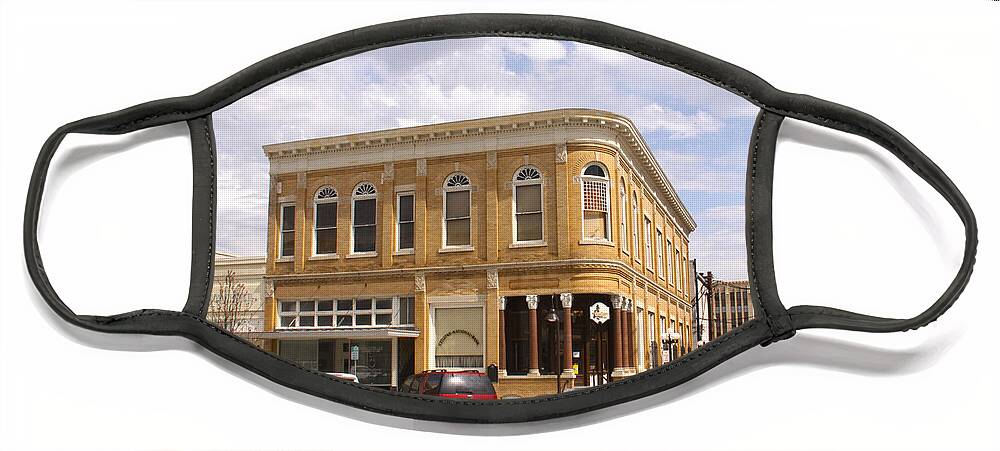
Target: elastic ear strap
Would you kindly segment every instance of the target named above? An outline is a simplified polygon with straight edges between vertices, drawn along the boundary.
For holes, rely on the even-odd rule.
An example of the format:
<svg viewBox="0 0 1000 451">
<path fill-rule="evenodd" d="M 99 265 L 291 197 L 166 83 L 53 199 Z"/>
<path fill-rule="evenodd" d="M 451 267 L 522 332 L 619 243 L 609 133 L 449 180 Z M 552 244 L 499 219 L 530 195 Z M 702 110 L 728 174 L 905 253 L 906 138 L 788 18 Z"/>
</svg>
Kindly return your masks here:
<svg viewBox="0 0 1000 451">
<path fill-rule="evenodd" d="M 898 132 L 874 117 L 853 109 L 802 95 L 796 95 L 790 103 L 790 111 L 771 109 L 776 113 L 861 136 L 871 140 L 889 151 L 930 185 L 949 202 L 964 224 L 966 237 L 963 260 L 958 272 L 948 288 L 928 309 L 916 316 L 905 319 L 887 318 L 861 314 L 829 307 L 806 305 L 792 306 L 787 311 L 794 329 L 826 328 L 872 332 L 895 332 L 915 329 L 933 322 L 953 305 L 970 280 L 975 259 L 978 241 L 975 215 L 964 196 L 942 170 L 916 147 Z"/>
<path fill-rule="evenodd" d="M 85 328 L 107 332 L 161 334 L 174 334 L 164 326 L 170 322 L 155 323 L 151 318 L 162 315 L 174 317 L 180 313 L 165 310 L 145 309 L 109 316 L 81 315 L 76 313 L 62 300 L 53 287 L 44 268 L 37 237 L 38 225 L 44 189 L 51 161 L 62 140 L 70 133 L 109 134 L 119 134 L 171 122 L 170 120 L 146 121 L 143 125 L 138 121 L 130 120 L 126 113 L 131 112 L 138 114 L 149 109 L 142 105 L 119 112 L 85 119 L 64 125 L 53 132 L 43 145 L 36 161 L 29 184 L 26 202 L 23 227 L 23 246 L 29 275 L 42 297 L 57 314 L 66 321 Z M 113 119 L 113 115 L 125 116 L 124 121 Z"/>
</svg>

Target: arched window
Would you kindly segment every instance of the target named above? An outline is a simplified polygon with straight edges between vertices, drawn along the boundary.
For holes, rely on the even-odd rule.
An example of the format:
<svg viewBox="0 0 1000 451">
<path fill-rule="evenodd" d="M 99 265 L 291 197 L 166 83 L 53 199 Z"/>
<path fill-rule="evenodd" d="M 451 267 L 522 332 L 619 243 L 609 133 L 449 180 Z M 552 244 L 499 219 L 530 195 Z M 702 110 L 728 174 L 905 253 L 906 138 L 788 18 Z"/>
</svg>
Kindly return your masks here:
<svg viewBox="0 0 1000 451">
<path fill-rule="evenodd" d="M 514 192 L 514 218 L 515 242 L 539 242 L 543 240 L 543 213 L 542 178 L 538 169 L 532 166 L 524 166 L 515 173 L 513 182 Z"/>
<path fill-rule="evenodd" d="M 633 192 L 632 203 L 632 234 L 633 256 L 636 261 L 639 261 L 640 257 L 639 251 L 640 243 L 638 237 L 639 222 L 638 203 L 637 193 Z"/>
<path fill-rule="evenodd" d="M 313 251 L 314 255 L 329 255 L 337 253 L 337 219 L 338 195 L 335 189 L 331 186 L 323 186 L 316 191 L 314 198 L 314 220 Z"/>
<path fill-rule="evenodd" d="M 444 216 L 443 240 L 446 247 L 466 247 L 471 246 L 471 184 L 469 178 L 461 173 L 454 173 L 446 179 L 444 189 Z"/>
<path fill-rule="evenodd" d="M 374 253 L 376 248 L 377 224 L 376 220 L 377 214 L 377 190 L 371 182 L 363 182 L 356 186 L 352 198 L 352 253 Z"/>
<path fill-rule="evenodd" d="M 619 204 L 620 208 L 619 220 L 620 218 L 619 234 L 621 242 L 621 248 L 623 252 L 627 254 L 630 252 L 629 247 L 630 246 L 628 236 L 628 204 L 625 178 L 620 178 L 620 188 L 619 192 L 620 196 Z"/>
<path fill-rule="evenodd" d="M 583 238 L 589 240 L 610 241 L 609 202 L 609 181 L 606 171 L 603 166 L 597 163 L 592 163 L 585 167 L 581 179 L 581 188 L 583 204 Z"/>
</svg>

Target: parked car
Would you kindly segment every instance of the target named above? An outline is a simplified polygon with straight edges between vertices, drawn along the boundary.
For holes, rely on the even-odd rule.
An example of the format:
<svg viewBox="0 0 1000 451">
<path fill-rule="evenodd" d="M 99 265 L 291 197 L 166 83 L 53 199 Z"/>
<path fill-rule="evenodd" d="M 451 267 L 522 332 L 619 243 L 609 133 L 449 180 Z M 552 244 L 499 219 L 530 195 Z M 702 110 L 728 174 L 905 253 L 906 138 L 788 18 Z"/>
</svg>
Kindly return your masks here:
<svg viewBox="0 0 1000 451">
<path fill-rule="evenodd" d="M 457 371 L 437 370 L 431 370 L 407 377 L 399 387 L 400 392 L 437 396 L 449 398 L 470 399 L 498 399 L 495 390 L 486 373 L 474 370 Z"/>
<path fill-rule="evenodd" d="M 333 377 L 344 381 L 349 382 L 359 383 L 359 380 L 357 376 L 353 374 L 347 373 L 328 372 L 327 374 Z"/>
</svg>

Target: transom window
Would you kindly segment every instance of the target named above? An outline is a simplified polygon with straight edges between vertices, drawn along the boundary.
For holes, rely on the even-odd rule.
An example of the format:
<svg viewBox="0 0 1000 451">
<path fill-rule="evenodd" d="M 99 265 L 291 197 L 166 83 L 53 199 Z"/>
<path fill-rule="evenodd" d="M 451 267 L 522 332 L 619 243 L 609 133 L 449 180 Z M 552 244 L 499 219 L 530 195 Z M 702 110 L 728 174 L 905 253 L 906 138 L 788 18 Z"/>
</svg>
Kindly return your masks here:
<svg viewBox="0 0 1000 451">
<path fill-rule="evenodd" d="M 542 179 L 541 174 L 535 167 L 525 166 L 518 170 L 514 177 L 515 237 L 515 242 L 538 242 L 543 240 L 543 230 Z"/>
<path fill-rule="evenodd" d="M 279 313 L 281 328 L 323 328 L 377 326 L 388 326 L 393 324 L 394 300 L 390 297 L 384 298 L 362 298 L 352 299 L 281 301 Z"/>
<path fill-rule="evenodd" d="M 444 188 L 444 226 L 443 230 L 445 247 L 464 247 L 471 246 L 471 184 L 469 178 L 460 172 L 447 177 Z"/>
<path fill-rule="evenodd" d="M 314 235 L 313 239 L 315 255 L 328 255 L 337 253 L 337 201 L 338 196 L 336 190 L 331 186 L 322 186 L 316 193 L 314 199 Z"/>
<path fill-rule="evenodd" d="M 609 182 L 606 171 L 600 164 L 592 163 L 585 168 L 581 177 L 581 187 L 583 206 L 583 239 L 610 241 L 609 204 Z"/>
<path fill-rule="evenodd" d="M 295 233 L 295 204 L 281 204 L 280 231 L 280 246 L 279 253 L 280 257 L 294 257 Z"/>
<path fill-rule="evenodd" d="M 369 182 L 363 182 L 355 188 L 353 195 L 352 222 L 352 233 L 353 253 L 368 253 L 375 252 L 376 236 L 376 231 L 377 192 L 373 184 Z"/>
</svg>

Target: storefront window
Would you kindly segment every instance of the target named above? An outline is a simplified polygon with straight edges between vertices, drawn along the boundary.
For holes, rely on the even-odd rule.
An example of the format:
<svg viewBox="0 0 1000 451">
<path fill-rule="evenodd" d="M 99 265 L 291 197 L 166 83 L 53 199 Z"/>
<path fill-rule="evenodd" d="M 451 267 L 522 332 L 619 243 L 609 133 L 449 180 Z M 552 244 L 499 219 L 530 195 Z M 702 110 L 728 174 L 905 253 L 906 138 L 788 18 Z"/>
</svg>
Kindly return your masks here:
<svg viewBox="0 0 1000 451">
<path fill-rule="evenodd" d="M 435 309 L 435 366 L 439 368 L 483 368 L 483 312 L 482 307 L 456 307 L 446 308 L 440 307 Z"/>
</svg>

